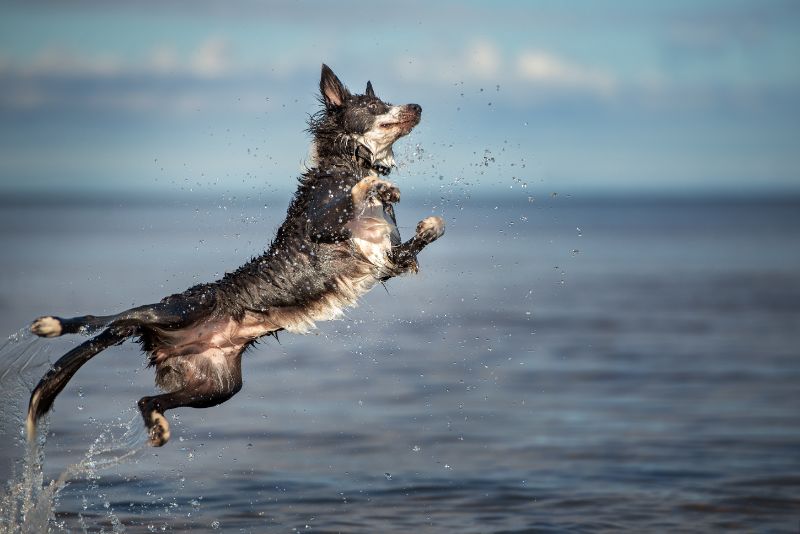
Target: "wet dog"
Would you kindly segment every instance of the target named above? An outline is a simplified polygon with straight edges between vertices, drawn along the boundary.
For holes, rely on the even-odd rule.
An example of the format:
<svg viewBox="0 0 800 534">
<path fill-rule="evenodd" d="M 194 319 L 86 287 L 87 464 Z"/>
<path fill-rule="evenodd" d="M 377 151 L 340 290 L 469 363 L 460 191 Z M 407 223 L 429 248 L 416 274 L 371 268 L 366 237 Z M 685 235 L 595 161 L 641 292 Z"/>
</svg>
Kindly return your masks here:
<svg viewBox="0 0 800 534">
<path fill-rule="evenodd" d="M 302 175 L 285 220 L 267 251 L 215 282 L 198 285 L 153 304 L 136 307 L 112 316 L 40 317 L 31 324 L 31 331 L 44 338 L 76 333 L 97 335 L 62 356 L 32 391 L 27 418 L 28 438 L 35 436 L 37 422 L 51 407 L 56 397 L 81 366 L 103 350 L 131 338 L 138 340 L 155 370 L 157 386 L 166 393 L 141 398 L 138 403 L 152 446 L 161 446 L 169 440 L 170 430 L 164 411 L 180 407 L 206 408 L 231 399 L 242 387 L 241 357 L 256 340 L 279 331 L 306 332 L 317 322 L 336 318 L 377 283 L 407 272 L 417 272 L 417 253 L 444 233 L 444 221 L 436 216 L 419 221 L 414 237 L 402 243 L 392 206 L 400 200 L 400 189 L 385 178 L 394 166 L 392 144 L 410 132 L 421 120 L 421 108 L 418 104 L 392 105 L 378 99 L 369 81 L 364 94 L 351 94 L 329 67 L 323 64 L 320 83 L 320 110 L 309 118 L 309 130 L 313 136 L 315 158 L 309 169 Z"/>
</svg>

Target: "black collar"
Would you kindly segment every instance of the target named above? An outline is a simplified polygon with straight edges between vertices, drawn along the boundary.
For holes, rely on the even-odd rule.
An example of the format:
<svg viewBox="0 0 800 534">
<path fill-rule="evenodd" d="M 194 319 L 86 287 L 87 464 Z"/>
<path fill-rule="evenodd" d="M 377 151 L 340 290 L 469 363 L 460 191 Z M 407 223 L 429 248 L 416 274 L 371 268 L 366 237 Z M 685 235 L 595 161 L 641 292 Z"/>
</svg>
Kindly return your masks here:
<svg viewBox="0 0 800 534">
<path fill-rule="evenodd" d="M 362 145 L 358 144 L 353 155 L 354 160 L 361 160 L 365 163 L 367 167 L 374 171 L 381 176 L 385 176 L 391 173 L 391 167 L 375 163 L 372 160 L 372 154 L 367 148 Z"/>
</svg>

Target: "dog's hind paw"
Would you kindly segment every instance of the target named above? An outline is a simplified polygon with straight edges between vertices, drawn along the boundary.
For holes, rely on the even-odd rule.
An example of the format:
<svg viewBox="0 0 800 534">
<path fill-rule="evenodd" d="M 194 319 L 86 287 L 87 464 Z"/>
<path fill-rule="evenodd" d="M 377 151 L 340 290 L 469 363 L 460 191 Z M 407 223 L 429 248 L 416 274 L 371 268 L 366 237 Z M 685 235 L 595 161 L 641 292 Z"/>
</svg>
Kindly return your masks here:
<svg viewBox="0 0 800 534">
<path fill-rule="evenodd" d="M 167 443 L 170 438 L 170 432 L 169 425 L 165 417 L 160 413 L 153 411 L 150 416 L 150 425 L 148 426 L 149 442 L 150 445 L 156 447 L 160 447 Z"/>
<path fill-rule="evenodd" d="M 426 218 L 419 222 L 416 228 L 416 235 L 423 241 L 428 244 L 434 241 L 443 235 L 445 231 L 445 221 L 440 217 L 436 216 L 432 216 Z"/>
<path fill-rule="evenodd" d="M 37 319 L 32 323 L 30 328 L 31 332 L 41 337 L 59 337 L 63 332 L 63 327 L 60 319 L 50 316 L 45 316 Z"/>
</svg>

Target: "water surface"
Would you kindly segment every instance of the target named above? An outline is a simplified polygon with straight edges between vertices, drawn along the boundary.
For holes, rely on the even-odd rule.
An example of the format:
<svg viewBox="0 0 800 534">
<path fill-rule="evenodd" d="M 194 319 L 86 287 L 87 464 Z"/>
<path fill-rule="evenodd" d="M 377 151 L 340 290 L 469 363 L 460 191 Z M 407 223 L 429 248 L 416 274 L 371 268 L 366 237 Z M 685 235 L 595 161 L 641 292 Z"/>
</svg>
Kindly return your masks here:
<svg viewBox="0 0 800 534">
<path fill-rule="evenodd" d="M 113 441 L 119 452 L 137 450 L 126 462 L 73 475 L 56 499 L 53 531 L 178 531 L 182 530 L 356 532 L 461 531 L 465 532 L 742 529 L 797 532 L 800 502 L 800 205 L 790 203 L 583 201 L 567 198 L 456 201 L 404 200 L 397 210 L 403 236 L 410 235 L 417 220 L 433 212 L 446 216 L 447 235 L 420 255 L 421 274 L 393 280 L 375 290 L 342 321 L 322 323 L 314 334 L 266 340 L 244 357 L 245 389 L 216 409 L 171 411 L 172 441 L 160 450 L 145 447 L 134 406 L 137 399 L 153 392 L 152 373 L 133 343 L 104 352 L 80 371 L 57 401 L 47 437 L 43 481 L 55 479 L 86 456 L 92 443 Z M 86 202 L 7 204 L 0 211 L 0 328 L 10 335 L 38 314 L 103 314 L 154 301 L 197 282 L 211 280 L 262 250 L 281 221 L 287 199 L 205 201 L 189 199 L 156 203 Z M 17 406 L 4 407 L 0 475 L 9 480 L 24 453 L 18 438 L 24 391 Z M 52 361 L 78 340 L 60 339 L 35 345 Z"/>
</svg>

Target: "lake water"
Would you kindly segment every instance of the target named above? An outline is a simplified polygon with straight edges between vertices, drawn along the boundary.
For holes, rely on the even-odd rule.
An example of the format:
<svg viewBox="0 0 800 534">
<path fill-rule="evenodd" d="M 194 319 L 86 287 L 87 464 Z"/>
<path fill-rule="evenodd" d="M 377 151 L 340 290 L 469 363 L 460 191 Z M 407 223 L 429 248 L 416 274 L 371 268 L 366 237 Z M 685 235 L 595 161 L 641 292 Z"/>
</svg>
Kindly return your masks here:
<svg viewBox="0 0 800 534">
<path fill-rule="evenodd" d="M 244 356 L 244 390 L 220 407 L 169 411 L 173 439 L 162 449 L 147 448 L 134 402 L 153 391 L 153 374 L 133 343 L 109 349 L 84 366 L 57 400 L 44 449 L 43 483 L 62 477 L 67 485 L 52 499 L 45 493 L 37 506 L 52 509 L 51 530 L 61 531 L 390 532 L 706 531 L 727 529 L 797 533 L 800 514 L 800 206 L 790 202 L 584 201 L 556 196 L 530 199 L 523 195 L 497 200 L 404 199 L 397 211 L 404 237 L 410 235 L 417 220 L 431 213 L 445 215 L 448 234 L 420 255 L 421 273 L 378 286 L 345 320 L 320 324 L 315 334 L 266 340 Z M 154 301 L 197 282 L 211 280 L 263 250 L 283 217 L 286 197 L 204 200 L 5 202 L 0 213 L 0 328 L 9 336 L 40 314 L 103 314 Z M 29 389 L 48 365 L 80 339 L 22 340 L 0 350 L 4 398 L 0 461 L 2 480 L 19 483 L 23 468 L 20 423 Z"/>
</svg>

